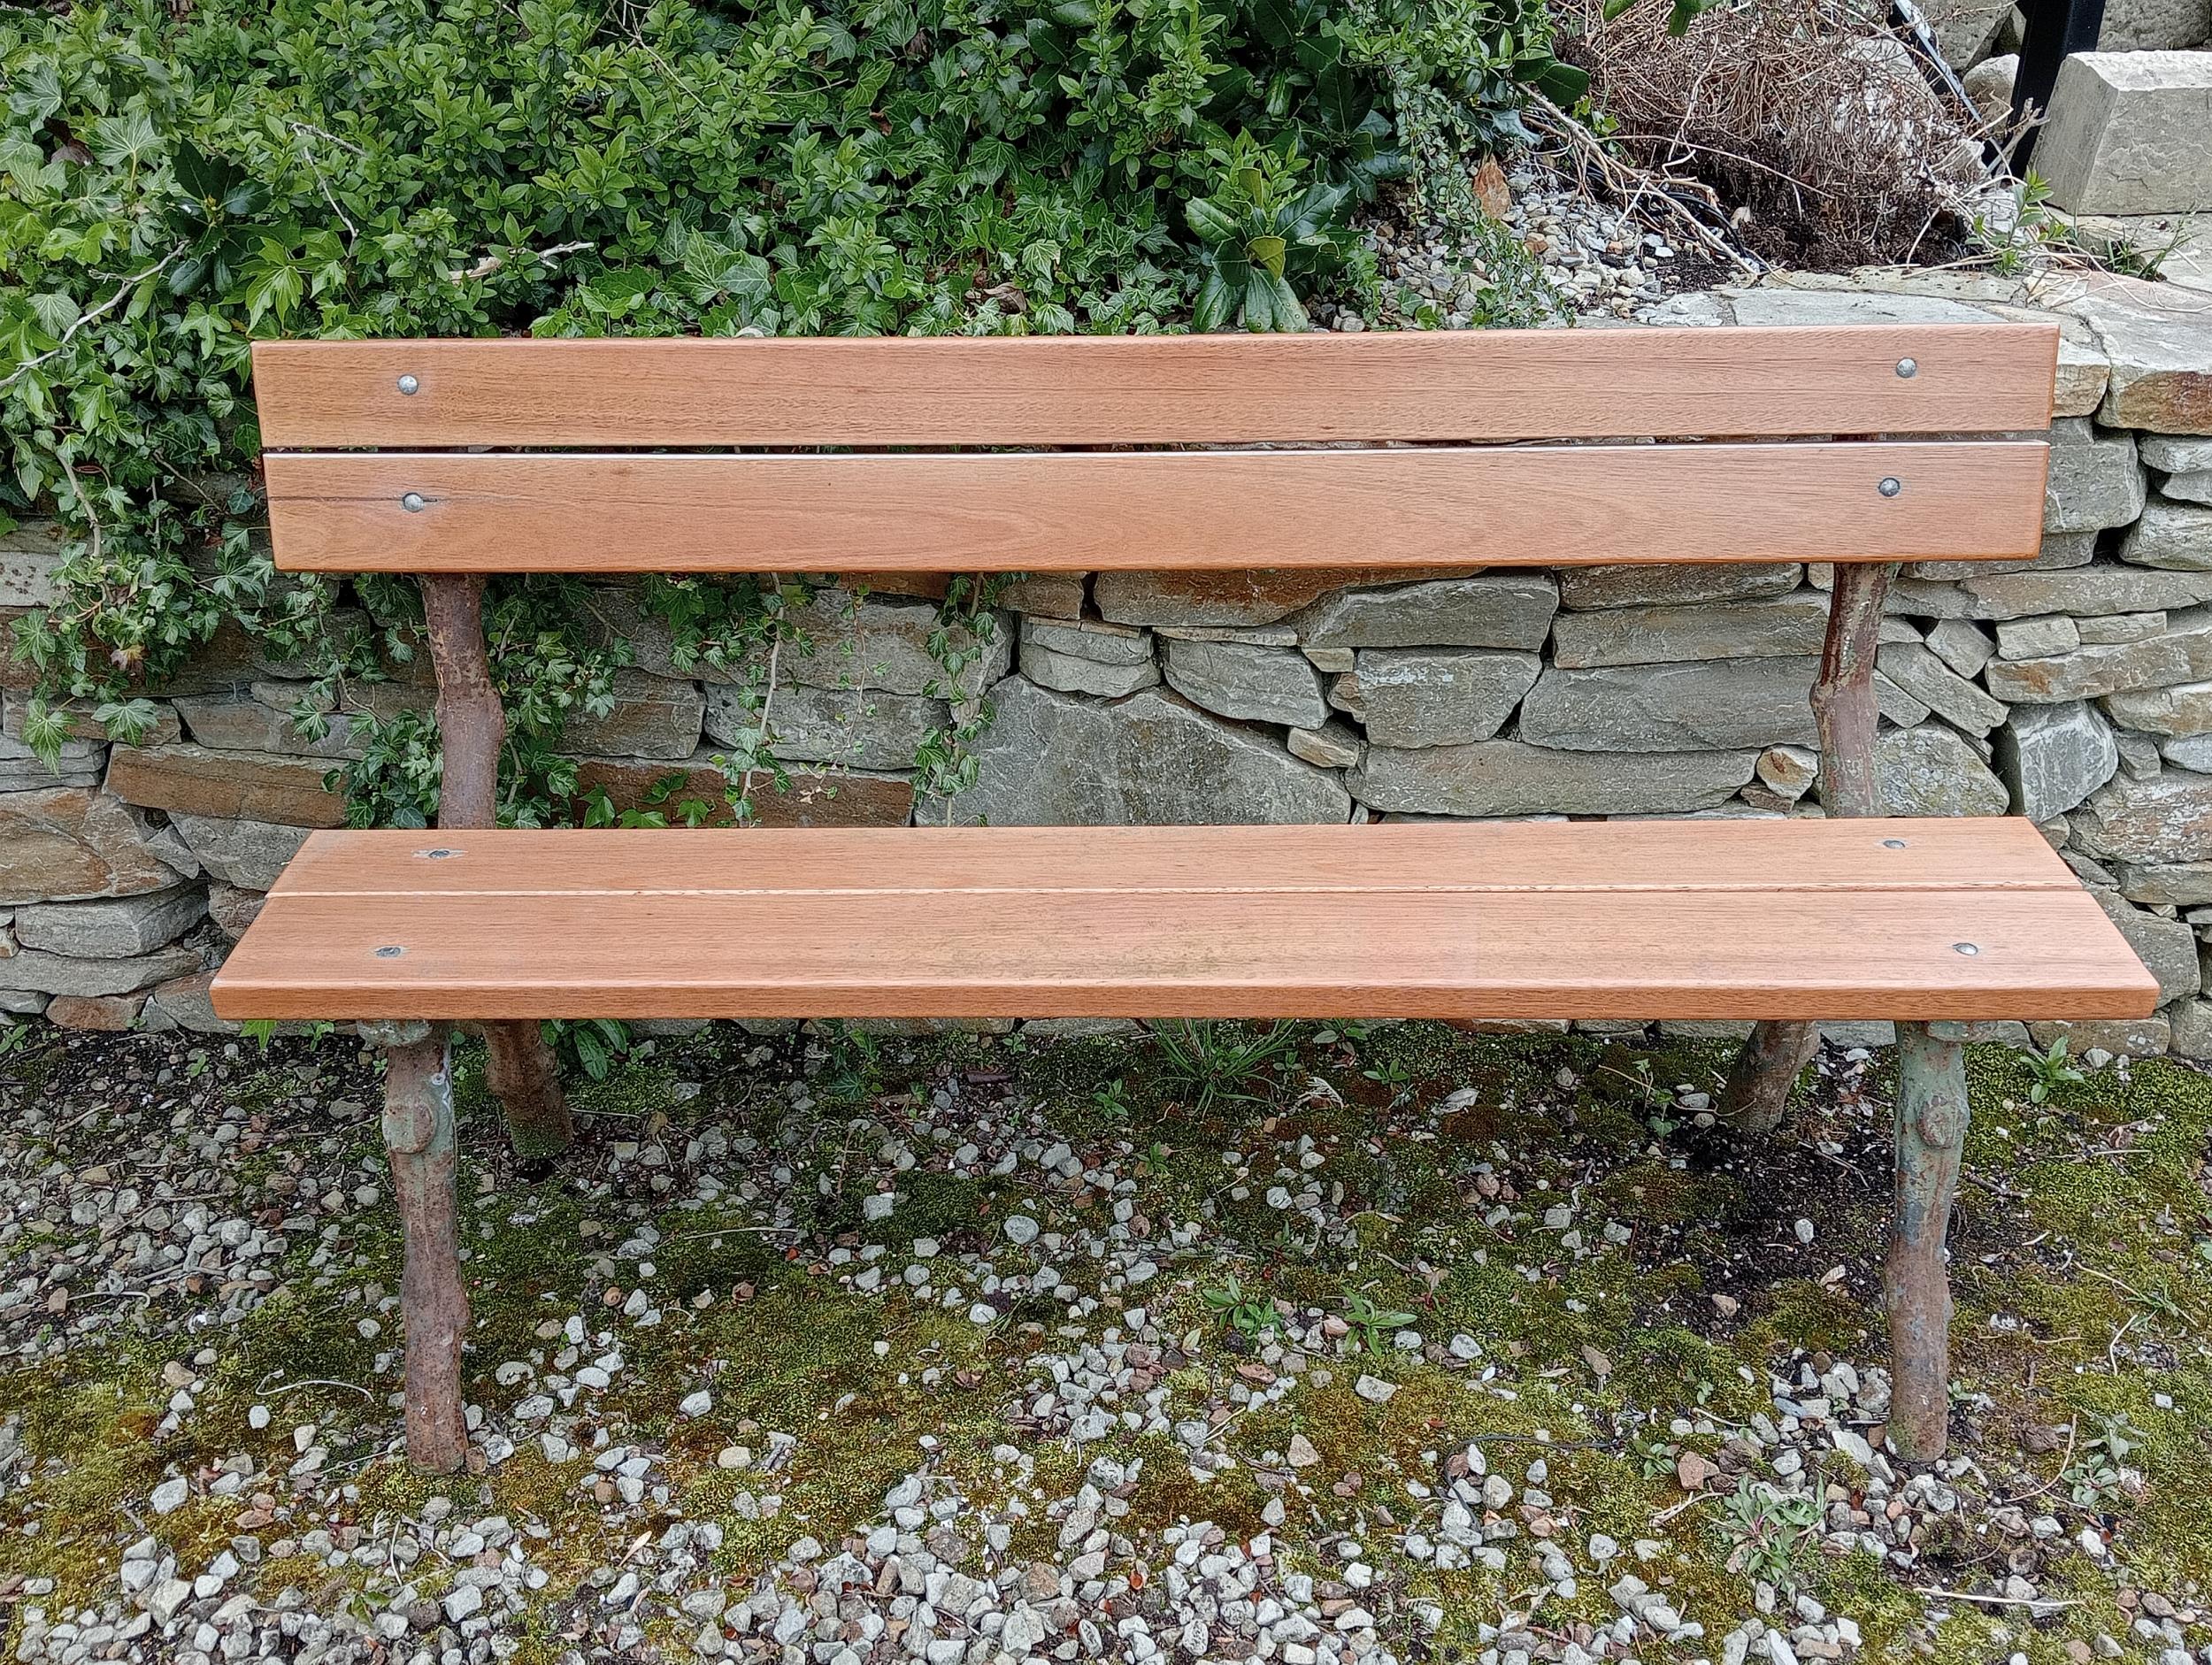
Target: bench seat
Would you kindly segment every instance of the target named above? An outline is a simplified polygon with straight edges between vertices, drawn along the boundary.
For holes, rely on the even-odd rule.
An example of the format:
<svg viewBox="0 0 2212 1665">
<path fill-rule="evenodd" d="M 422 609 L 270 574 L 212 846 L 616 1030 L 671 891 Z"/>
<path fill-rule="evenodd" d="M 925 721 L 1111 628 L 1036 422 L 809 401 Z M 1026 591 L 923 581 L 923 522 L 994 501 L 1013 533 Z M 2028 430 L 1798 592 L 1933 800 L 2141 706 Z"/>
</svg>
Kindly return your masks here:
<svg viewBox="0 0 2212 1665">
<path fill-rule="evenodd" d="M 312 834 L 214 982 L 215 1009 L 229 1018 L 392 1018 L 1121 1016 L 1709 1018 L 2116 1018 L 2148 1015 L 2157 987 L 2093 899 L 2026 820 L 1730 820 L 1203 827 L 672 831 L 328 832 Z"/>
</svg>

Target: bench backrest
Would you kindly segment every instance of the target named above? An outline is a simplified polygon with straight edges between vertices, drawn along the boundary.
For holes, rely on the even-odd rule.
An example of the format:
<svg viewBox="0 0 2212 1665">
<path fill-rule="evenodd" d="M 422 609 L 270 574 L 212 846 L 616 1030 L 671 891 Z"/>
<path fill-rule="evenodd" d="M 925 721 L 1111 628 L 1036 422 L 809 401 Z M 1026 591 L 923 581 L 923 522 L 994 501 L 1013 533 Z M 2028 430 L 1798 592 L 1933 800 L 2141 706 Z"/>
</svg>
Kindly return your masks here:
<svg viewBox="0 0 2212 1665">
<path fill-rule="evenodd" d="M 2039 546 L 2047 446 L 2009 435 L 2048 426 L 2058 338 L 2055 325 L 1972 325 L 1115 338 L 258 342 L 253 357 L 276 561 L 288 570 L 415 572 L 771 571 L 803 572 L 2022 558 Z"/>
</svg>

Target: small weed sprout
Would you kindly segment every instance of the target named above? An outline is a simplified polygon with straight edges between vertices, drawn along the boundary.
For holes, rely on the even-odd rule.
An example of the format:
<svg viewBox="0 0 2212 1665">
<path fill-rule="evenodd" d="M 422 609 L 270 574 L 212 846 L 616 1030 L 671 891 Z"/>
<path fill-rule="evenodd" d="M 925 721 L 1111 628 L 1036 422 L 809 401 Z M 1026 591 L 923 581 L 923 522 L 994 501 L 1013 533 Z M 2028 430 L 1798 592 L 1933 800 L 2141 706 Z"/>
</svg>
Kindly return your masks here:
<svg viewBox="0 0 2212 1665">
<path fill-rule="evenodd" d="M 2047 1102 L 2054 1089 L 2062 1086 L 2078 1084 L 2085 1080 L 2084 1074 L 2070 1064 L 2067 1040 L 2062 1036 L 2054 1040 L 2047 1052 L 2029 1052 L 2028 1057 L 2035 1079 L 2029 1091 L 2029 1101 L 2039 1106 Z"/>
<path fill-rule="evenodd" d="M 1797 1561 L 1815 1546 L 1822 1517 L 1821 1501 L 1814 1492 L 1785 1492 L 1770 1483 L 1746 1477 L 1734 1493 L 1723 1497 L 1717 1529 L 1731 1547 L 1726 1564 L 1729 1570 L 1793 1592 L 1798 1585 Z"/>
<path fill-rule="evenodd" d="M 2096 1431 L 2081 1437 L 2060 1475 L 2075 1503 L 2085 1508 L 2102 1509 L 2110 1508 L 2140 1485 L 2140 1473 L 2125 1461 L 2131 1452 L 2142 1443 L 2143 1436 L 2121 1415 L 2095 1416 Z"/>
<path fill-rule="evenodd" d="M 1221 1284 L 1202 1289 L 1202 1297 L 1206 1305 L 1225 1326 L 1249 1340 L 1278 1331 L 1281 1324 L 1272 1301 L 1263 1294 L 1245 1290 L 1237 1276 L 1232 1273 Z"/>
<path fill-rule="evenodd" d="M 1363 1350 L 1373 1355 L 1383 1355 L 1394 1349 L 1395 1332 L 1416 1322 L 1415 1313 L 1381 1308 L 1364 1293 L 1355 1293 L 1345 1298 L 1342 1316 L 1351 1327 L 1354 1338 Z"/>
<path fill-rule="evenodd" d="M 1154 1026 L 1164 1079 L 1172 1087 L 1189 1097 L 1192 1109 L 1203 1116 L 1223 1102 L 1257 1102 L 1268 1096 L 1267 1077 L 1295 1050 L 1295 1025 L 1282 1021 L 1257 1032 L 1244 1026 L 1207 1021 L 1175 1020 L 1161 1022 Z"/>
</svg>

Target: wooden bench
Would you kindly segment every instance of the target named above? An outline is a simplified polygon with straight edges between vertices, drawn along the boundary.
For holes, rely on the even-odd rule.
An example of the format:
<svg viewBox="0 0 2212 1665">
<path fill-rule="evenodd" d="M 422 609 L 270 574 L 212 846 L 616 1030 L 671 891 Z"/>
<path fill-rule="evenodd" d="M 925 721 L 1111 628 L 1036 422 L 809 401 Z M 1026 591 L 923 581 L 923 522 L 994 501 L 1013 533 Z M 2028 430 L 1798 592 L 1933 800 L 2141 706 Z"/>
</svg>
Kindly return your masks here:
<svg viewBox="0 0 2212 1665">
<path fill-rule="evenodd" d="M 1739 1108 L 1773 1115 L 1809 1054 L 1816 1019 L 1900 1019 L 1897 1199 L 1886 1287 L 1894 1371 L 1891 1447 L 1908 1462 L 1932 1459 L 1946 1439 L 1945 1237 L 1968 1112 L 1956 1019 L 2134 1017 L 2153 1010 L 2156 986 L 2093 901 L 2025 821 L 1877 819 L 1872 671 L 1886 583 L 1898 561 L 2032 556 L 2039 543 L 2047 446 L 2016 434 L 2048 426 L 2056 328 L 1992 326 L 1119 339 L 260 343 L 254 362 L 277 560 L 289 571 L 413 572 L 421 579 L 446 751 L 439 830 L 313 833 L 213 984 L 224 1017 L 359 1019 L 388 1052 L 386 1136 L 404 1220 L 408 1450 L 417 1462 L 449 1470 L 465 1456 L 461 1363 L 469 1314 L 455 1249 L 455 1142 L 446 1027 L 483 1024 L 494 1088 L 532 1135 L 557 1145 L 568 1116 L 537 1021 L 548 1017 L 1133 1016 L 1761 1019 L 1730 1092 Z M 1009 571 L 1576 564 L 1621 562 L 1836 562 L 1828 640 L 1815 696 L 1826 818 L 1272 826 L 653 832 L 489 830 L 502 728 L 478 613 L 484 574 L 511 572 Z"/>
</svg>

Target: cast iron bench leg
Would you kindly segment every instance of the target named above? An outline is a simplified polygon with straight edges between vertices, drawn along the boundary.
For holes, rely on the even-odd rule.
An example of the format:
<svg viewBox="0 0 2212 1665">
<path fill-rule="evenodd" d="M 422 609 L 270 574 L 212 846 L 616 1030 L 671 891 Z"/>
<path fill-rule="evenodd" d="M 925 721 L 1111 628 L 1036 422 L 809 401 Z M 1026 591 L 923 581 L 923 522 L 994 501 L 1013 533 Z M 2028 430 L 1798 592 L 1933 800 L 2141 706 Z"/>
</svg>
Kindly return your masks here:
<svg viewBox="0 0 2212 1665">
<path fill-rule="evenodd" d="M 1901 1078 L 1895 1113 L 1895 1194 L 1885 1282 L 1886 1309 L 1891 1335 L 1893 1385 L 1887 1442 L 1906 1463 L 1928 1463 L 1942 1454 L 1947 1436 L 1947 1331 L 1951 1306 L 1946 1264 L 1946 1233 L 1959 1175 L 1970 1112 L 1962 1044 L 1945 1025 L 1900 1023 L 1897 1027 Z"/>
<path fill-rule="evenodd" d="M 402 1303 L 405 1336 L 405 1431 L 409 1460 L 419 1469 L 449 1474 L 464 1467 L 468 1447 L 461 1384 L 462 1352 L 470 1316 L 457 1254 L 457 1150 L 449 1042 L 445 1033 L 425 1024 L 364 1025 L 386 1049 L 387 1081 L 382 1124 L 403 1232 Z"/>
</svg>

